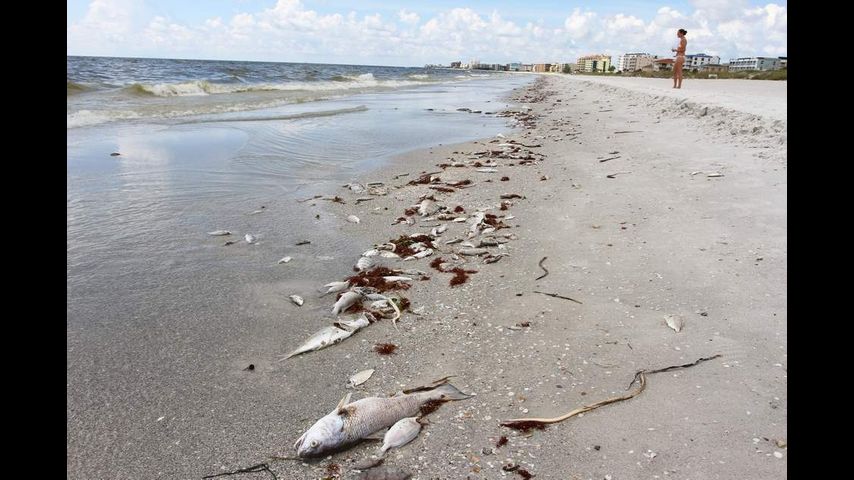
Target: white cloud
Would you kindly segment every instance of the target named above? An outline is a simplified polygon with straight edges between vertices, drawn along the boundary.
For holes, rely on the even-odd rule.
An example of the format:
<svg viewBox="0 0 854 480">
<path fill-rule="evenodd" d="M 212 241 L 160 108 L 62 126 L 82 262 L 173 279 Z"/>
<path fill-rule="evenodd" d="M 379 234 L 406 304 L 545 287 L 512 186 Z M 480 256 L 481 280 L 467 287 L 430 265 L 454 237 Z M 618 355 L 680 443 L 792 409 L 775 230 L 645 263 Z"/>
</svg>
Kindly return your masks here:
<svg viewBox="0 0 854 480">
<path fill-rule="evenodd" d="M 565 15 L 535 22 L 519 23 L 497 11 L 479 12 L 470 8 L 456 8 L 440 11 L 427 19 L 403 8 L 388 18 L 378 14 L 359 14 L 352 12 L 321 14 L 309 8 L 299 0 L 279 0 L 270 8 L 238 13 L 228 18 L 210 18 L 198 24 L 186 24 L 146 11 L 143 0 L 93 0 L 83 18 L 67 27 L 69 54 L 168 56 L 239 59 L 412 65 L 478 58 L 482 61 L 568 61 L 587 53 L 603 52 L 616 55 L 629 51 L 643 51 L 668 56 L 678 28 L 688 29 L 689 53 L 702 51 L 721 55 L 723 60 L 742 55 L 781 55 L 787 52 L 787 6 L 771 3 L 750 8 L 744 0 L 692 0 L 693 11 L 685 13 L 663 4 L 648 17 L 639 17 L 622 13 L 605 15 L 591 9 L 567 11 Z"/>
</svg>

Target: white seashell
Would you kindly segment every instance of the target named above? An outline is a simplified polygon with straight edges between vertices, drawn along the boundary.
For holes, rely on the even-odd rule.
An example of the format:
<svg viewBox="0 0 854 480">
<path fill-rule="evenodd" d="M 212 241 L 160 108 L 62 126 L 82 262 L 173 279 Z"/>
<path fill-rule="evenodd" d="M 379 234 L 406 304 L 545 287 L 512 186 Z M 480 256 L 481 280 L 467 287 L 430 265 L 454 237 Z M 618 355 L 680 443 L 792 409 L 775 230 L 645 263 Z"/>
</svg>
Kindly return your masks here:
<svg viewBox="0 0 854 480">
<path fill-rule="evenodd" d="M 281 264 L 290 262 L 292 259 L 293 258 L 289 256 L 285 256 L 277 262 L 277 264 Z"/>
<path fill-rule="evenodd" d="M 665 315 L 664 318 L 668 327 L 672 328 L 676 333 L 680 332 L 684 325 L 684 321 L 682 317 L 678 315 Z"/>
<path fill-rule="evenodd" d="M 289 298 L 292 302 L 298 306 L 302 306 L 304 303 L 304 299 L 298 295 L 290 295 Z"/>
<path fill-rule="evenodd" d="M 360 222 L 360 218 L 354 215 L 350 215 L 347 217 L 347 221 L 353 223 L 359 224 Z"/>
<path fill-rule="evenodd" d="M 359 372 L 351 376 L 346 386 L 349 388 L 353 388 L 360 385 L 364 384 L 373 374 L 375 370 L 373 369 L 367 369 Z"/>
</svg>

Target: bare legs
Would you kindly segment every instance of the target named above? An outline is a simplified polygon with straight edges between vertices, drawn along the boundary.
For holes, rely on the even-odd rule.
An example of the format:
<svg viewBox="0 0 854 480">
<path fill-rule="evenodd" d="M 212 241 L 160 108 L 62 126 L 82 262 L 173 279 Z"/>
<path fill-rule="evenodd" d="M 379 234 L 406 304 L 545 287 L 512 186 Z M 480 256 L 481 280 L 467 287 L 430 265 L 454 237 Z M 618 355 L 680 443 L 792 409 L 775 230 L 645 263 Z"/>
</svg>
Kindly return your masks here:
<svg viewBox="0 0 854 480">
<path fill-rule="evenodd" d="M 681 89 L 681 87 L 683 76 L 683 66 L 684 60 L 676 60 L 674 63 L 674 70 L 673 79 L 674 83 L 673 88 Z"/>
</svg>

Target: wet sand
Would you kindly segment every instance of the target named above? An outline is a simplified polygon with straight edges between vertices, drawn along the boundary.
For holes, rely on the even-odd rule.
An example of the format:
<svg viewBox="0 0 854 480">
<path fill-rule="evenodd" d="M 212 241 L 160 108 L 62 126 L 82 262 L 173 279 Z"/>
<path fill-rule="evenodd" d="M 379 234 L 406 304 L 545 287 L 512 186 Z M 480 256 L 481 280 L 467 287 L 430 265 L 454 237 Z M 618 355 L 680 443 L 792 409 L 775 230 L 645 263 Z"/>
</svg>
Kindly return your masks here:
<svg viewBox="0 0 854 480">
<path fill-rule="evenodd" d="M 155 329 L 139 329 L 142 344 L 148 336 L 181 335 L 180 318 L 209 315 L 215 320 L 201 338 L 194 338 L 186 358 L 160 358 L 155 350 L 146 353 L 158 378 L 139 378 L 132 369 L 108 391 L 88 393 L 88 401 L 124 402 L 137 382 L 163 383 L 122 420 L 105 426 L 82 405 L 69 411 L 69 431 L 84 432 L 69 438 L 68 467 L 81 478 L 196 478 L 262 462 L 272 454 L 292 455 L 292 442 L 345 395 L 348 376 L 367 367 L 377 370 L 355 395 L 387 394 L 454 374 L 453 384 L 476 397 L 445 405 L 429 416 L 430 424 L 415 441 L 387 455 L 386 464 L 413 472 L 413 478 L 516 478 L 501 467 L 511 461 L 540 478 L 778 478 L 786 476 L 786 450 L 773 444 L 787 436 L 786 159 L 785 118 L 725 110 L 729 107 L 681 96 L 666 98 L 634 90 L 587 81 L 582 77 L 545 76 L 534 88 L 517 93 L 518 108 L 531 107 L 534 127 L 508 130 L 503 138 L 441 146 L 404 155 L 382 171 L 353 180 L 385 182 L 391 193 L 357 205 L 354 199 L 368 196 L 341 188 L 325 194 L 341 196 L 346 203 L 275 201 L 268 208 L 300 209 L 308 219 L 318 214 L 338 235 L 334 243 L 351 256 L 333 259 L 323 272 L 332 276 L 317 284 L 304 279 L 332 240 L 317 239 L 296 253 L 294 261 L 261 274 L 199 280 L 212 296 L 221 282 L 241 282 L 233 299 L 239 323 L 198 308 L 189 311 L 174 291 L 175 307 Z M 349 276 L 361 252 L 399 235 L 429 232 L 438 222 L 450 225 L 433 257 L 391 264 L 430 272 L 430 278 L 403 292 L 419 315 L 406 313 L 396 329 L 387 321 L 375 323 L 336 346 L 280 362 L 276 360 L 331 321 L 332 295 L 317 299 L 319 285 Z M 464 236 L 470 225 L 435 221 L 390 225 L 423 195 L 433 195 L 441 205 L 515 216 L 498 233 L 516 234 L 501 250 L 509 255 L 490 265 L 468 256 L 466 268 L 477 270 L 464 285 L 450 287 L 450 275 L 428 267 L 438 255 L 450 260 L 459 247 L 443 241 Z M 636 371 L 686 363 L 716 354 L 723 356 L 689 369 L 652 375 L 643 394 L 526 435 L 499 426 L 499 421 L 525 416 L 550 417 L 623 392 Z M 324 478 L 330 461 L 340 466 L 343 478 L 352 478 L 351 464 L 379 450 L 377 443 L 369 442 L 316 462 L 275 462 L 270 467 L 281 478 Z M 539 160 L 526 166 L 513 159 L 495 158 L 497 173 L 478 173 L 473 167 L 441 169 L 437 164 L 475 161 L 468 152 L 491 150 L 512 139 Z M 422 172 L 436 172 L 443 182 L 472 179 L 472 187 L 445 194 L 423 185 L 404 186 Z M 135 363 L 117 351 L 114 365 L 84 365 L 92 373 Z M 192 363 L 193 385 L 206 385 L 203 391 L 181 389 L 184 365 Z M 682 315 L 686 324 L 679 334 L 664 325 L 664 314 Z M 371 348 L 382 341 L 398 345 L 397 354 L 381 357 Z M 105 445 L 100 455 L 78 455 L 77 443 Z M 299 308 L 300 320 L 282 324 L 282 313 Z M 499 210 L 502 194 L 520 194 L 505 211 Z M 307 304 L 296 308 L 286 296 L 302 294 Z M 534 290 L 575 298 L 582 304 L 538 294 Z M 732 88 L 724 80 L 702 88 Z M 361 217 L 358 225 L 345 221 L 351 213 Z M 549 274 L 539 281 L 541 258 Z M 508 436 L 508 444 L 495 448 L 499 436 Z"/>
</svg>

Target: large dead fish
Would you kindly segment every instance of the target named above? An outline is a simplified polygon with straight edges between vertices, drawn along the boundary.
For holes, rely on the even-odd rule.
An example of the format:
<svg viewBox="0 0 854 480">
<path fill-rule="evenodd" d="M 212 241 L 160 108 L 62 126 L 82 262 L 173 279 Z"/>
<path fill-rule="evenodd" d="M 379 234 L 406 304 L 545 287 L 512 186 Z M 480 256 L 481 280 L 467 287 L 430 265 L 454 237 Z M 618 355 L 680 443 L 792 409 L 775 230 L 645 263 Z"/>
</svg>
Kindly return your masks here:
<svg viewBox="0 0 854 480">
<path fill-rule="evenodd" d="M 449 383 L 441 383 L 437 386 L 427 387 L 412 390 L 407 394 L 398 394 L 392 397 L 369 397 L 350 403 L 351 394 L 346 395 L 330 413 L 320 419 L 293 444 L 299 457 L 311 457 L 325 455 L 356 443 L 385 428 L 390 427 L 402 419 L 419 415 L 421 406 L 430 401 L 462 400 L 470 397 Z"/>
<path fill-rule="evenodd" d="M 338 321 L 334 325 L 325 327 L 311 336 L 296 349 L 280 360 L 284 360 L 303 353 L 319 350 L 338 343 L 353 335 L 357 331 L 371 323 L 364 314 L 354 319 Z"/>
</svg>

